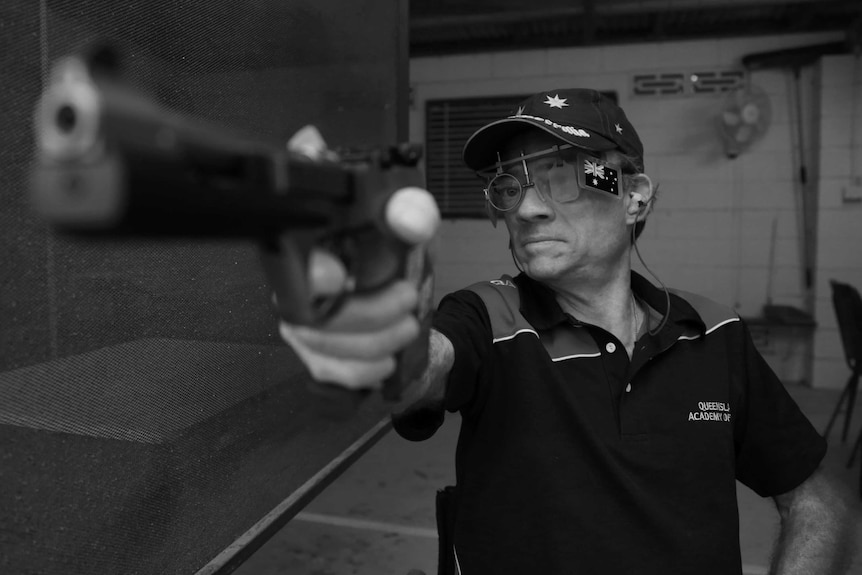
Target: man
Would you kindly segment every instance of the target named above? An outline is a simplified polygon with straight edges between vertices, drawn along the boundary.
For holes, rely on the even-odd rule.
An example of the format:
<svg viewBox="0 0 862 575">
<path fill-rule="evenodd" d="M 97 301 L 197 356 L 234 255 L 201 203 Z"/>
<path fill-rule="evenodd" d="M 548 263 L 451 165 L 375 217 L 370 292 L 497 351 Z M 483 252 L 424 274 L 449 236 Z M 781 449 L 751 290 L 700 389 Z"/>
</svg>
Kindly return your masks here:
<svg viewBox="0 0 862 575">
<path fill-rule="evenodd" d="M 783 522 L 773 561 L 774 574 L 842 573 L 847 569 L 850 541 L 846 505 L 818 468 L 827 447 L 755 349 L 743 321 L 731 310 L 696 295 L 658 288 L 631 270 L 631 250 L 654 201 L 655 188 L 644 172 L 642 142 L 620 107 L 596 91 L 574 89 L 543 92 L 524 100 L 516 114 L 483 127 L 468 140 L 463 153 L 466 164 L 483 176 L 491 221 L 504 220 L 519 275 L 479 283 L 443 298 L 434 320 L 429 370 L 410 390 L 394 427 L 405 437 L 418 440 L 430 436 L 442 422 L 444 410 L 461 412 L 462 422 L 456 456 L 457 487 L 452 510 L 451 552 L 455 571 L 464 574 L 546 573 L 741 574 L 736 491 L 736 479 L 775 501 Z M 378 294 L 349 303 L 331 323 L 318 329 L 283 326 L 282 333 L 318 379 L 342 382 L 346 387 L 369 387 L 392 370 L 392 354 L 415 337 L 417 329 L 408 312 L 416 305 L 415 289 L 399 283 Z"/>
</svg>

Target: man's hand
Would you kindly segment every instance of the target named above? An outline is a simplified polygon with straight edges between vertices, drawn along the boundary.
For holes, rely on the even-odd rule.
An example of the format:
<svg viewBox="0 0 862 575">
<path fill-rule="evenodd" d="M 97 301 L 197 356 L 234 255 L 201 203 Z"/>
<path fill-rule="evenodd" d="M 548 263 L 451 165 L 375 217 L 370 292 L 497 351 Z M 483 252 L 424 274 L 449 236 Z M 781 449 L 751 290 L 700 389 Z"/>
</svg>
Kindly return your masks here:
<svg viewBox="0 0 862 575">
<path fill-rule="evenodd" d="M 280 334 L 299 356 L 315 379 L 331 383 L 337 383 L 352 389 L 379 388 L 381 381 L 393 373 L 396 365 L 394 355 L 413 341 L 419 333 L 419 325 L 412 313 L 418 301 L 417 288 L 405 281 L 399 281 L 373 294 L 352 296 L 326 325 L 314 327 L 298 326 L 280 323 Z M 340 275 L 333 257 L 321 252 L 313 255 L 311 262 L 313 276 Z M 311 287 L 317 293 L 324 293 L 319 289 L 320 283 Z"/>
<path fill-rule="evenodd" d="M 396 366 L 394 355 L 413 341 L 419 333 L 419 324 L 413 313 L 419 301 L 417 286 L 407 281 L 397 281 L 375 292 L 349 296 L 337 313 L 323 325 L 311 327 L 280 323 L 280 334 L 299 356 L 315 379 L 344 386 L 349 389 L 378 389 L 385 378 L 393 373 Z M 425 190 L 408 186 L 395 192 L 386 206 L 385 221 L 389 229 L 403 241 L 415 245 L 429 242 L 436 233 L 440 219 L 439 212 L 432 196 Z M 327 251 L 312 251 L 309 264 L 310 289 L 317 296 L 333 296 L 350 290 L 351 280 L 341 262 Z M 293 150 L 317 158 L 325 149 L 325 144 L 316 130 L 306 128 L 298 132 L 288 145 Z"/>
</svg>

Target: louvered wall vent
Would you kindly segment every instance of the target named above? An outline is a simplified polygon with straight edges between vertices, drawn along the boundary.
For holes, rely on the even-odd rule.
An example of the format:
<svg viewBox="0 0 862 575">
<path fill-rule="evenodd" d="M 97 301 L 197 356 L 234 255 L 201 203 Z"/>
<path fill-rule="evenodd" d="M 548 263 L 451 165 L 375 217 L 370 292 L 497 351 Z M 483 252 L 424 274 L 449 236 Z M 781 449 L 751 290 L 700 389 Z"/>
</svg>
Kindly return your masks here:
<svg viewBox="0 0 862 575">
<path fill-rule="evenodd" d="M 425 143 L 426 165 L 426 182 L 429 190 L 434 196 L 444 218 L 486 218 L 482 180 L 464 165 L 461 154 L 465 143 L 473 132 L 487 123 L 504 118 L 515 113 L 517 106 L 526 96 L 525 95 L 460 99 L 430 100 L 426 102 L 426 139 Z"/>
<path fill-rule="evenodd" d="M 743 86 L 745 79 L 744 70 L 705 70 L 688 72 L 682 71 L 641 74 L 637 74 L 632 77 L 632 95 L 638 97 L 685 96 L 708 94 L 717 94 L 732 91 Z"/>
</svg>

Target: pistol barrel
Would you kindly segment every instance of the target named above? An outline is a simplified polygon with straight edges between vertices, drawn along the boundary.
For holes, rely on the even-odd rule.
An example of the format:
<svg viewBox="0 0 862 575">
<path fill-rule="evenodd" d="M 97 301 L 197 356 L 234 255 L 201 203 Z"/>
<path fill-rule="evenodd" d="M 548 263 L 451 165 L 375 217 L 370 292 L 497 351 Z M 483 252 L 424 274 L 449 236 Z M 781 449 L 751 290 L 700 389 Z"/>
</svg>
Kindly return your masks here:
<svg viewBox="0 0 862 575">
<path fill-rule="evenodd" d="M 84 60 L 72 56 L 56 63 L 49 85 L 38 104 L 35 117 L 37 153 L 32 185 L 34 206 L 39 213 L 59 229 L 80 234 L 167 236 L 259 236 L 289 228 L 325 227 L 345 211 L 332 208 L 351 201 L 358 173 L 332 161 L 309 161 L 288 154 L 286 150 L 244 140 L 204 122 L 174 112 L 111 77 L 94 76 Z"/>
</svg>

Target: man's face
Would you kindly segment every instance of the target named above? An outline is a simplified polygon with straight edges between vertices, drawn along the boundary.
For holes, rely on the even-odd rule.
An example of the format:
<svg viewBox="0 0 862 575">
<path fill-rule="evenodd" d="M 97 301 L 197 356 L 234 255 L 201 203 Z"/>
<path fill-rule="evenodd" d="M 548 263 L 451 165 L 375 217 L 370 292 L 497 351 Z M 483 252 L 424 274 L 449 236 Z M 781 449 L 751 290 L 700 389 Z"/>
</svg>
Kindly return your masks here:
<svg viewBox="0 0 862 575">
<path fill-rule="evenodd" d="M 502 214 L 510 235 L 514 252 L 520 264 L 529 276 L 540 281 L 554 282 L 606 274 L 625 261 L 629 240 L 626 222 L 625 201 L 609 194 L 588 190 L 574 190 L 574 201 L 560 202 L 552 198 L 549 187 L 549 172 L 560 159 L 555 154 L 526 161 L 529 177 L 536 185 L 526 189 L 521 203 L 515 208 Z M 560 144 L 559 140 L 545 133 L 536 131 L 523 134 L 511 140 L 501 155 L 504 161 L 551 148 Z M 508 165 L 505 170 L 525 182 L 524 170 L 520 161 Z M 571 185 L 577 187 L 577 180 L 569 178 Z M 566 159 L 574 161 L 570 154 Z"/>
</svg>

